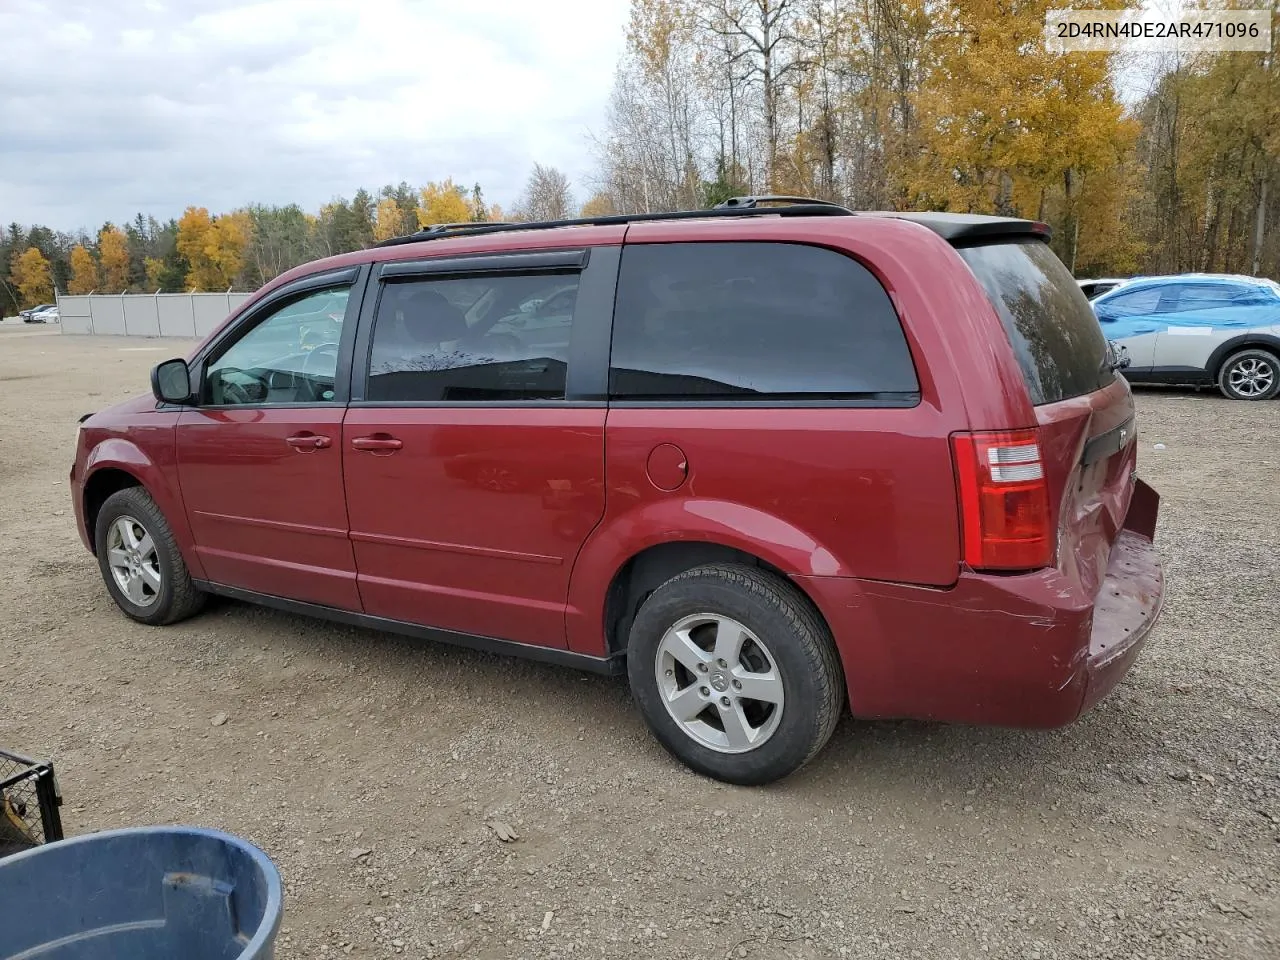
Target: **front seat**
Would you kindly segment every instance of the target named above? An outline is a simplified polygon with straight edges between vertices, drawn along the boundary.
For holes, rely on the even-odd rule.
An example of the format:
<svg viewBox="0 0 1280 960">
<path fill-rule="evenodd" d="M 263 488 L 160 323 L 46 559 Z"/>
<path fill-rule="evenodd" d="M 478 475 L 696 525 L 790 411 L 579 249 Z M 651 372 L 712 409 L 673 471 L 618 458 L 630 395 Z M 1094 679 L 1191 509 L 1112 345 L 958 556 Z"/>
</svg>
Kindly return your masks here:
<svg viewBox="0 0 1280 960">
<path fill-rule="evenodd" d="M 409 341 L 423 353 L 448 352 L 449 347 L 467 336 L 468 327 L 464 314 L 437 291 L 424 289 L 410 292 L 401 302 L 399 312 L 402 319 L 402 327 Z"/>
<path fill-rule="evenodd" d="M 443 354 L 451 353 L 459 341 L 466 337 L 468 329 L 464 314 L 438 292 L 433 290 L 393 286 L 387 290 L 387 301 L 379 311 L 379 321 L 374 333 L 373 365 L 378 369 L 437 369 L 451 365 L 440 362 Z"/>
</svg>

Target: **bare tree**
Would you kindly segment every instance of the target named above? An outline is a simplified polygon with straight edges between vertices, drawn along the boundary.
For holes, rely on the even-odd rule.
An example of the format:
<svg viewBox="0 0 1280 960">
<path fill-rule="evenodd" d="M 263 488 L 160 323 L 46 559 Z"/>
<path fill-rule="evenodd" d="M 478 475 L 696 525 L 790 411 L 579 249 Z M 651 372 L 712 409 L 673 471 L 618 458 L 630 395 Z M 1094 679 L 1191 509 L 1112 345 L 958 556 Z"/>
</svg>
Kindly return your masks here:
<svg viewBox="0 0 1280 960">
<path fill-rule="evenodd" d="M 774 190 L 778 174 L 778 156 L 781 137 L 780 113 L 783 91 L 790 75 L 804 67 L 806 63 L 795 54 L 798 46 L 794 28 L 797 11 L 792 0 L 717 0 L 709 5 L 711 16 L 703 22 L 711 32 L 740 41 L 743 45 L 737 56 L 749 69 L 749 75 L 758 82 L 762 96 L 766 155 L 765 186 Z"/>
<path fill-rule="evenodd" d="M 535 164 L 524 193 L 517 204 L 515 212 L 518 219 L 525 221 L 539 221 L 565 219 L 572 216 L 573 200 L 568 179 L 564 173 L 554 167 Z"/>
</svg>

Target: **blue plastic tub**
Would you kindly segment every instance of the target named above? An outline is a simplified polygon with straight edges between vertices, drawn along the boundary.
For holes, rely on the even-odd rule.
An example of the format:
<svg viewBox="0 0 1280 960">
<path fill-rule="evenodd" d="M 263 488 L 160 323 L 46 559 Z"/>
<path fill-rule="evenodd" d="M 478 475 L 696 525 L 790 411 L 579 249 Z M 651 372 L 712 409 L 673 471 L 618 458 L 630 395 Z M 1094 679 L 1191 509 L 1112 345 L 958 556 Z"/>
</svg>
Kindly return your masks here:
<svg viewBox="0 0 1280 960">
<path fill-rule="evenodd" d="M 43 846 L 0 860 L 0 960 L 272 960 L 283 909 L 281 883 L 277 868 L 261 850 L 241 839 L 219 831 L 184 827 L 144 827 L 89 834 Z"/>
</svg>

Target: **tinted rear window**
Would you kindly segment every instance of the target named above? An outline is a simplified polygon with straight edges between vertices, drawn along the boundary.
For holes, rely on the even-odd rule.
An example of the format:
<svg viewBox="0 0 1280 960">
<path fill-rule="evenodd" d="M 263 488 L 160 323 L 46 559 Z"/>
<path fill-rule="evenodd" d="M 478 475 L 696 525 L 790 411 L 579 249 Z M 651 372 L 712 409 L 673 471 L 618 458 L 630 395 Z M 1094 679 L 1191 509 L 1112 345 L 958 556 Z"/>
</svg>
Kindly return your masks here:
<svg viewBox="0 0 1280 960">
<path fill-rule="evenodd" d="M 1061 260 L 1042 240 L 963 247 L 958 250 L 985 289 L 1006 330 L 1021 367 L 1034 405 L 1052 403 L 1090 393 L 1112 383 L 1116 374 L 1109 369 L 1106 339 L 1088 300 Z"/>
<path fill-rule="evenodd" d="M 848 401 L 870 404 L 906 405 L 916 402 L 919 386 L 905 336 L 888 294 L 865 265 L 832 250 L 808 245 L 768 242 L 700 242 L 628 245 L 623 252 L 616 304 L 609 389 L 614 398 L 646 401 L 691 400 L 723 402 L 795 400 Z"/>
</svg>

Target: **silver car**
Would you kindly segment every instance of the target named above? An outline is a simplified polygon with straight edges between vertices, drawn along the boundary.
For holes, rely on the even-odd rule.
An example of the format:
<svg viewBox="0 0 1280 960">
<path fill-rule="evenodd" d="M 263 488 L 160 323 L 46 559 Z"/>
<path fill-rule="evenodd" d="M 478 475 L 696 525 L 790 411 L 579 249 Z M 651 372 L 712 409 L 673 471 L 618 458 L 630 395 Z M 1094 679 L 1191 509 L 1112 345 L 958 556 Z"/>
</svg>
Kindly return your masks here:
<svg viewBox="0 0 1280 960">
<path fill-rule="evenodd" d="M 1268 400 L 1280 393 L 1280 284 L 1268 279 L 1226 274 L 1185 274 L 1133 279 L 1091 301 L 1105 335 L 1123 349 L 1130 363 L 1122 372 L 1130 382 L 1217 386 L 1226 397 L 1241 400 Z"/>
<path fill-rule="evenodd" d="M 1094 300 L 1106 293 L 1128 282 L 1125 278 L 1092 278 L 1088 279 L 1080 279 L 1076 281 L 1089 300 Z"/>
</svg>

